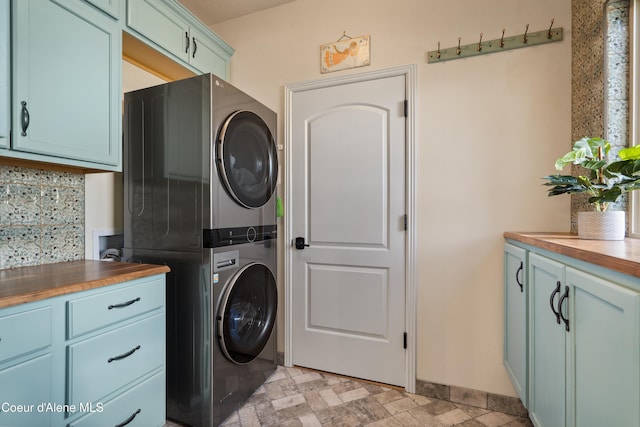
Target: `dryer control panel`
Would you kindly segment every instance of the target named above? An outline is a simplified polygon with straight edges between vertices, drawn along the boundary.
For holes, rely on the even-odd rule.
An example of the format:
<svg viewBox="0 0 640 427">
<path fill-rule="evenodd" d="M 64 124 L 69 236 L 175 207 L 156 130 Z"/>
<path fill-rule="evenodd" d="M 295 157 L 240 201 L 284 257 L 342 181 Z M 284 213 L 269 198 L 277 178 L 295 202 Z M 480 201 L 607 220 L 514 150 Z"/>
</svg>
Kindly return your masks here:
<svg viewBox="0 0 640 427">
<path fill-rule="evenodd" d="M 203 232 L 203 248 L 215 248 L 262 241 L 276 239 L 277 235 L 277 225 L 269 225 L 267 226 L 255 226 L 214 229 L 205 229 Z"/>
</svg>

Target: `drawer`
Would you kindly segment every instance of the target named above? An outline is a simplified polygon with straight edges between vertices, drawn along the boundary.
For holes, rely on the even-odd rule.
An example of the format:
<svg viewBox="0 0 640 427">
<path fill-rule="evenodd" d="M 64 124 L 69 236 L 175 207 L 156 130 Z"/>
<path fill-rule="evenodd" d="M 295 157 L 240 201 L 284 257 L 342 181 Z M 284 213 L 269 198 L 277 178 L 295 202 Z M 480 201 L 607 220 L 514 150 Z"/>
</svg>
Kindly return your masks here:
<svg viewBox="0 0 640 427">
<path fill-rule="evenodd" d="M 126 425 L 130 427 L 162 427 L 165 423 L 165 373 L 161 372 L 106 403 L 101 407 L 94 405 L 94 412 L 69 424 L 69 427 L 117 426 Z"/>
<path fill-rule="evenodd" d="M 140 320 L 117 329 L 82 341 L 68 346 L 68 369 L 69 403 L 76 404 L 83 402 L 99 402 L 102 398 L 148 373 L 164 366 L 165 354 L 165 330 L 164 313 Z"/>
<path fill-rule="evenodd" d="M 136 316 L 141 314 L 164 306 L 165 284 L 164 275 L 138 284 L 134 284 L 112 291 L 102 292 L 88 296 L 69 300 L 67 305 L 68 313 L 68 324 L 67 335 L 69 339 Z"/>
<path fill-rule="evenodd" d="M 43 307 L 19 312 L 6 316 L 0 317 L 0 362 L 50 346 L 52 341 L 52 311 L 50 306 Z"/>
</svg>

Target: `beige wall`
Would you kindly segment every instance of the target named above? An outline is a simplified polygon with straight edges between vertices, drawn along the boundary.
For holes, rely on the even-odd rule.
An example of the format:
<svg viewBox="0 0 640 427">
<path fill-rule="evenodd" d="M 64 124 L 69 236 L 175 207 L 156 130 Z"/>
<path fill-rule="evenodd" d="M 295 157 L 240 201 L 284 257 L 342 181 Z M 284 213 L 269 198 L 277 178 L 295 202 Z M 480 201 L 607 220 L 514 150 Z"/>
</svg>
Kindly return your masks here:
<svg viewBox="0 0 640 427">
<path fill-rule="evenodd" d="M 417 145 L 418 183 L 418 282 L 417 379 L 511 395 L 515 395 L 502 365 L 502 232 L 506 230 L 568 231 L 570 214 L 569 198 L 547 199 L 540 177 L 553 172 L 553 162 L 571 145 L 571 13 L 569 0 L 485 0 L 472 2 L 464 0 L 323 0 L 298 0 L 287 5 L 216 25 L 213 29 L 235 49 L 229 81 L 278 112 L 280 130 L 284 119 L 284 84 L 417 63 L 418 83 Z M 463 44 L 475 42 L 483 31 L 485 41 L 498 38 L 505 27 L 507 36 L 522 33 L 527 22 L 532 32 L 547 28 L 552 17 L 566 31 L 563 42 L 438 64 L 426 64 L 426 52 L 435 49 L 439 40 L 443 48 L 455 45 L 460 35 Z M 92 229 L 121 228 L 121 180 L 118 174 L 99 174 L 86 176 L 86 247 L 90 251 Z M 320 75 L 319 45 L 338 39 L 344 30 L 349 36 L 371 35 L 371 67 Z M 162 82 L 124 63 L 123 76 L 124 91 Z M 283 310 L 280 312 L 279 350 L 283 350 Z M 283 132 L 279 132 L 279 144 L 283 144 Z"/>
<path fill-rule="evenodd" d="M 418 64 L 417 147 L 418 181 L 418 282 L 417 379 L 510 395 L 515 395 L 502 365 L 503 321 L 502 258 L 503 230 L 569 231 L 569 198 L 548 199 L 540 177 L 553 172 L 554 160 L 565 152 L 571 141 L 571 12 L 569 0 L 487 0 L 477 1 L 455 0 L 298 0 L 283 6 L 219 24 L 212 28 L 236 50 L 231 62 L 230 82 L 279 112 L 279 129 L 283 129 L 284 111 L 283 89 L 285 84 L 408 64 Z M 439 40 L 443 48 L 454 46 L 460 35 L 463 44 L 475 42 L 483 31 L 485 41 L 500 37 L 503 27 L 507 36 L 523 33 L 527 23 L 532 31 L 547 29 L 552 18 L 566 31 L 563 42 L 431 65 L 426 63 L 426 52 L 435 49 Z M 371 35 L 371 66 L 321 76 L 318 46 L 338 39 L 345 30 L 349 36 Z M 283 350 L 283 319 L 281 310 L 279 348 Z M 279 144 L 283 144 L 283 131 L 278 134 Z"/>
</svg>

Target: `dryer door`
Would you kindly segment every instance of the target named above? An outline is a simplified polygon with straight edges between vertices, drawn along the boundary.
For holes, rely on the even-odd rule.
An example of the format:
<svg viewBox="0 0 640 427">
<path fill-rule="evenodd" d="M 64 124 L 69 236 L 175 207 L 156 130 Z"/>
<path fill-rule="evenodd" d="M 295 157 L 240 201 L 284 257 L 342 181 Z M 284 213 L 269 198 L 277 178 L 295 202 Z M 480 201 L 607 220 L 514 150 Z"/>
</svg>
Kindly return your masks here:
<svg viewBox="0 0 640 427">
<path fill-rule="evenodd" d="M 257 114 L 247 111 L 237 111 L 226 119 L 219 134 L 217 160 L 221 178 L 227 190 L 236 202 L 247 208 L 259 208 L 268 202 L 272 195 L 276 186 L 278 171 L 277 153 L 274 139 L 267 125 Z"/>
<path fill-rule="evenodd" d="M 260 263 L 250 263 L 243 267 L 230 279 L 223 292 L 218 315 L 218 333 L 219 341 L 222 351 L 228 359 L 237 364 L 246 364 L 255 359 L 265 347 L 269 339 L 276 320 L 277 304 L 277 290 L 275 278 L 267 266 Z"/>
</svg>

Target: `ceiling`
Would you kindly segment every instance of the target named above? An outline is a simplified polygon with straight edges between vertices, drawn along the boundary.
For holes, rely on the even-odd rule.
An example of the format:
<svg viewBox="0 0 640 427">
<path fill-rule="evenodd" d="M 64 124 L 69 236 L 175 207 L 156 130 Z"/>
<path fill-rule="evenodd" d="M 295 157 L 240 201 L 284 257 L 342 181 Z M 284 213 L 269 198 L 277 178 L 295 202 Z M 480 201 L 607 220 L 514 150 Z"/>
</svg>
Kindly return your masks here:
<svg viewBox="0 0 640 427">
<path fill-rule="evenodd" d="M 201 20 L 205 25 L 209 26 L 224 21 L 246 15 L 294 1 L 295 0 L 177 0 Z"/>
</svg>

